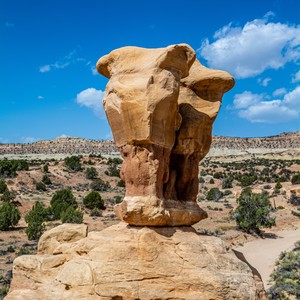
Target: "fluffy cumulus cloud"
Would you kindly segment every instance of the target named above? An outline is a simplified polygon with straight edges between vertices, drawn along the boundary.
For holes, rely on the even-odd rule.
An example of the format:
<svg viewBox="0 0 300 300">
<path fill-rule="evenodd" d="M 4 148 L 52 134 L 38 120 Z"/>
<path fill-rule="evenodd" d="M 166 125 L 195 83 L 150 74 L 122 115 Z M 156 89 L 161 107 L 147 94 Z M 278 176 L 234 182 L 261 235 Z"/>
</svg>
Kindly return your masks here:
<svg viewBox="0 0 300 300">
<path fill-rule="evenodd" d="M 77 94 L 76 99 L 76 101 L 79 105 L 84 106 L 90 109 L 95 113 L 97 117 L 102 118 L 104 118 L 105 115 L 102 106 L 102 100 L 104 95 L 104 91 L 98 90 L 94 88 L 89 88 L 84 90 Z"/>
<path fill-rule="evenodd" d="M 223 27 L 215 33 L 213 43 L 206 39 L 198 50 L 201 56 L 207 60 L 209 67 L 226 70 L 230 72 L 237 78 L 245 78 L 257 76 L 267 69 L 278 69 L 284 66 L 287 62 L 300 60 L 300 25 L 296 26 L 287 24 L 269 22 L 269 18 L 273 14 L 268 12 L 263 19 L 256 19 L 245 24 L 243 27 L 235 26 L 231 23 Z"/>
<path fill-rule="evenodd" d="M 235 95 L 233 105 L 234 103 L 233 109 L 237 110 L 239 117 L 246 119 L 249 121 L 257 123 L 275 123 L 286 122 L 295 119 L 299 118 L 300 108 L 300 85 L 293 90 L 285 94 L 282 99 L 268 100 L 268 96 L 264 94 L 253 94 L 248 91 Z"/>
<path fill-rule="evenodd" d="M 293 83 L 298 82 L 300 82 L 300 71 L 299 71 L 293 76 L 292 81 Z"/>
<path fill-rule="evenodd" d="M 271 78 L 264 78 L 266 79 L 259 78 L 257 81 L 259 84 L 265 87 L 268 86 L 268 85 L 271 80 Z"/>
</svg>

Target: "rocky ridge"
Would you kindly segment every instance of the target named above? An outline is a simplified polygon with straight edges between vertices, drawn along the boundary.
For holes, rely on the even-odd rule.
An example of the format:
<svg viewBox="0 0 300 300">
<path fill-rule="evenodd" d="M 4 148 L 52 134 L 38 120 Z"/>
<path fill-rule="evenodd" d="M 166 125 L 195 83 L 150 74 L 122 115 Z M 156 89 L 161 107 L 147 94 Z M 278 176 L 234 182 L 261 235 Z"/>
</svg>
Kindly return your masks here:
<svg viewBox="0 0 300 300">
<path fill-rule="evenodd" d="M 67 155 L 84 154 L 91 154 L 118 155 L 119 153 L 118 149 L 113 141 L 109 140 L 95 140 L 71 137 L 62 137 L 50 140 L 43 140 L 32 143 L 24 144 L 20 143 L 0 144 L 0 156 L 11 155 L 36 155 L 43 154 L 51 156 L 57 154 Z M 297 132 L 285 133 L 273 136 L 256 138 L 239 138 L 218 136 L 214 136 L 209 154 L 206 156 L 214 156 L 226 154 L 226 152 L 237 155 L 242 153 L 277 152 L 288 150 L 300 151 L 300 131 Z"/>
</svg>

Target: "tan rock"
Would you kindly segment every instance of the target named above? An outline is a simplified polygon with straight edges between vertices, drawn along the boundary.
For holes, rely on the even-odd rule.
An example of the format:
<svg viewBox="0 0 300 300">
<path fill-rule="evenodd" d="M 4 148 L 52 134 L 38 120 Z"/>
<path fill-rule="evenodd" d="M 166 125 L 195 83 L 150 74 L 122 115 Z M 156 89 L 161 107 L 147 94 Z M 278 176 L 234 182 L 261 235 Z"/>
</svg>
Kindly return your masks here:
<svg viewBox="0 0 300 300">
<path fill-rule="evenodd" d="M 164 197 L 164 185 L 169 179 L 169 163 L 171 150 L 175 143 L 176 133 L 181 123 L 181 116 L 178 111 L 178 98 L 180 87 L 180 80 L 188 75 L 189 70 L 195 59 L 195 52 L 191 47 L 185 44 L 180 44 L 158 49 L 147 49 L 135 47 L 126 47 L 115 50 L 100 59 L 97 63 L 97 68 L 99 72 L 110 79 L 105 91 L 103 104 L 118 147 L 124 160 L 121 169 L 121 177 L 124 181 L 126 186 L 126 196 L 122 204 L 116 207 L 116 212 L 119 217 L 130 224 L 137 225 L 159 226 L 166 225 L 192 225 L 207 216 L 196 204 L 165 202 Z M 134 201 L 139 201 L 149 199 L 150 202 L 144 201 L 135 204 Z M 179 217 L 180 209 L 183 216 Z M 154 203 L 153 208 L 149 203 Z M 189 213 L 188 208 L 193 208 Z"/>
<path fill-rule="evenodd" d="M 100 73 L 110 79 L 106 87 L 103 103 L 114 137 L 117 146 L 120 147 L 130 144 L 154 144 L 169 149 L 173 147 L 175 139 L 175 131 L 179 128 L 181 120 L 178 111 L 178 105 L 177 101 L 180 85 L 180 79 L 188 75 L 189 69 L 195 59 L 195 52 L 191 47 L 185 44 L 180 44 L 157 49 L 148 49 L 136 47 L 124 47 L 113 51 L 109 54 L 102 57 L 97 63 L 97 68 Z"/>
<path fill-rule="evenodd" d="M 256 280 L 247 264 L 239 260 L 232 251 L 226 249 L 220 238 L 198 235 L 192 227 L 166 227 L 162 228 L 136 227 L 127 226 L 125 222 L 110 227 L 100 232 L 92 232 L 86 237 L 70 245 L 73 252 L 81 253 L 57 268 L 54 263 L 51 272 L 43 273 L 43 268 L 39 267 L 32 269 L 33 264 L 42 265 L 45 258 L 56 257 L 56 255 L 37 255 L 35 261 L 39 263 L 30 263 L 27 267 L 14 264 L 13 279 L 12 286 L 6 300 L 18 299 L 16 295 L 20 296 L 20 299 L 28 299 L 27 295 L 43 295 L 43 300 L 62 299 L 101 299 L 106 300 L 121 299 L 125 300 L 176 299 L 194 300 L 219 299 L 237 299 L 245 300 L 264 299 L 264 292 L 257 288 Z M 21 282 L 28 280 L 29 277 L 33 281 L 32 285 L 22 286 Z M 38 269 L 40 276 L 35 276 Z"/>
<path fill-rule="evenodd" d="M 191 68 L 189 75 L 181 80 L 181 84 L 178 102 L 182 121 L 180 128 L 177 132 L 175 145 L 171 151 L 169 180 L 164 187 L 164 197 L 167 199 L 177 199 L 187 201 L 196 201 L 199 183 L 198 178 L 199 169 L 198 167 L 199 163 L 209 151 L 212 140 L 212 126 L 214 121 L 221 106 L 223 94 L 231 89 L 234 85 L 234 79 L 230 74 L 224 71 L 214 70 L 206 68 L 196 59 Z"/>
<path fill-rule="evenodd" d="M 83 238 L 87 236 L 87 225 L 83 224 L 63 224 L 50 230 L 45 232 L 41 237 L 38 244 L 38 254 L 53 254 L 54 250 L 59 246 L 64 243 L 71 243 Z"/>
</svg>

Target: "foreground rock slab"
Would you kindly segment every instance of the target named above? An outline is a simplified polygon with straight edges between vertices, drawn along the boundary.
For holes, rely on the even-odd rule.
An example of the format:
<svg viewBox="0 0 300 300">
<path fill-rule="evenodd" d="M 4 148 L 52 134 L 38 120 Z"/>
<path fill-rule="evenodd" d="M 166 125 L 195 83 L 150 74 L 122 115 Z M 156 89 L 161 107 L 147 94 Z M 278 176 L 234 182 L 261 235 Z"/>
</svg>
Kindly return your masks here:
<svg viewBox="0 0 300 300">
<path fill-rule="evenodd" d="M 56 299 L 77 299 L 120 300 L 181 299 L 206 300 L 237 299 L 246 300 L 265 299 L 261 281 L 254 277 L 251 270 L 246 263 L 239 260 L 231 250 L 226 249 L 220 238 L 198 235 L 192 227 L 132 227 L 123 222 L 98 232 L 90 232 L 88 236 L 72 243 L 62 241 L 49 255 L 49 247 L 39 249 L 40 255 L 27 255 L 18 257 L 14 262 L 13 277 L 11 288 L 6 300 L 33 299 L 39 300 Z M 64 230 L 69 231 L 65 225 Z"/>
</svg>

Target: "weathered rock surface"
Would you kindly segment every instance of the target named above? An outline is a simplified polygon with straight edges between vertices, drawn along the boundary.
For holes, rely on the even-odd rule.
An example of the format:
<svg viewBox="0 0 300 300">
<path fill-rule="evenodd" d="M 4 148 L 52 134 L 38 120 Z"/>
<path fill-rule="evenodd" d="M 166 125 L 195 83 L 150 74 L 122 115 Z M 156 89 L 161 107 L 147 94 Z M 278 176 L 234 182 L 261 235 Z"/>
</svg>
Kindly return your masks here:
<svg viewBox="0 0 300 300">
<path fill-rule="evenodd" d="M 231 75 L 224 71 L 212 70 L 205 67 L 196 59 L 194 50 L 185 44 L 180 44 L 158 49 L 147 49 L 135 47 L 126 47 L 115 50 L 97 61 L 97 68 L 100 73 L 110 79 L 105 92 L 103 103 L 116 143 L 124 160 L 121 171 L 121 176 L 126 186 L 126 194 L 122 204 L 116 206 L 115 211 L 119 218 L 132 225 L 167 226 L 191 225 L 207 217 L 206 213 L 197 206 L 196 199 L 198 191 L 198 163 L 208 153 L 212 140 L 212 125 L 220 108 L 223 94 L 233 87 L 234 81 Z"/>
<path fill-rule="evenodd" d="M 53 250 L 53 254 L 45 254 L 39 249 L 40 256 L 27 255 L 18 257 L 14 262 L 12 286 L 6 300 L 33 299 L 37 300 L 58 299 L 89 299 L 106 300 L 121 299 L 125 300 L 178 299 L 209 300 L 238 299 L 245 300 L 264 299 L 264 291 L 260 289 L 262 283 L 255 278 L 247 264 L 239 260 L 231 250 L 226 249 L 221 239 L 214 237 L 199 235 L 190 227 L 132 227 L 123 222 L 99 232 L 90 232 L 87 237 L 72 243 L 63 242 Z M 66 224 L 63 229 L 66 233 L 69 229 Z"/>
<path fill-rule="evenodd" d="M 230 74 L 224 71 L 215 70 L 206 68 L 196 59 L 192 66 L 188 77 L 181 79 L 181 84 L 178 102 L 179 106 L 179 112 L 182 118 L 182 122 L 180 127 L 176 134 L 176 140 L 170 156 L 169 179 L 164 188 L 164 197 L 167 199 L 190 201 L 196 201 L 199 183 L 198 178 L 199 169 L 198 168 L 199 163 L 209 151 L 212 141 L 212 126 L 214 121 L 221 106 L 223 94 L 231 89 L 234 85 L 234 79 Z"/>
<path fill-rule="evenodd" d="M 88 227 L 84 224 L 63 224 L 60 226 L 55 227 L 50 230 L 46 231 L 39 240 L 38 247 L 38 254 L 52 254 L 55 249 L 62 243 L 71 243 L 81 239 L 87 236 Z"/>
</svg>

